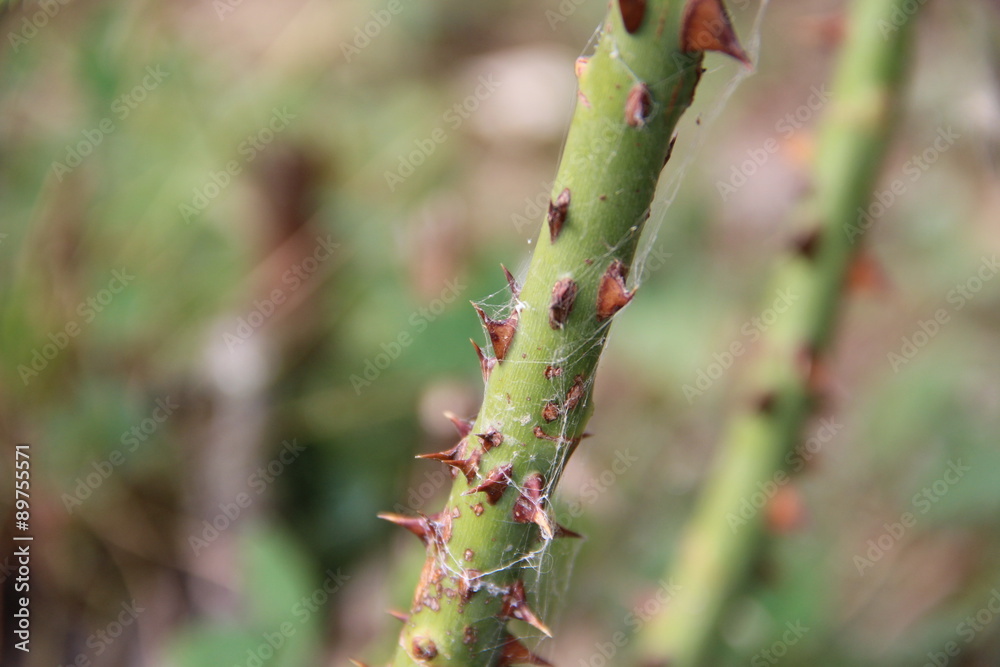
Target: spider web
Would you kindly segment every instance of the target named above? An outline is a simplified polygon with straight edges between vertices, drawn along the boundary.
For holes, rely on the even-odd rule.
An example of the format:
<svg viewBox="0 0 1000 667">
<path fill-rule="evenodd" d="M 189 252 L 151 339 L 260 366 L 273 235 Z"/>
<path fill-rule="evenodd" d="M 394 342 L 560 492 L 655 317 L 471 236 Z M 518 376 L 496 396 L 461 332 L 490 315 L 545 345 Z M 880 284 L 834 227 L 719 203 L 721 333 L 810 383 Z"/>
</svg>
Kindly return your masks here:
<svg viewBox="0 0 1000 667">
<path fill-rule="evenodd" d="M 656 243 L 659 231 L 689 169 L 707 137 L 709 129 L 725 108 L 733 94 L 744 80 L 754 71 L 741 67 L 730 78 L 717 98 L 703 106 L 697 124 L 692 113 L 686 113 L 683 132 L 692 135 L 681 159 L 670 161 L 670 169 L 661 174 L 629 278 L 629 290 L 638 287 L 645 273 L 647 260 Z M 522 554 L 515 545 L 505 545 L 509 557 L 500 568 L 483 574 L 491 574 L 520 565 L 530 608 L 551 627 L 555 628 L 561 600 L 566 596 L 576 555 L 582 547 L 580 539 L 542 539 L 534 549 Z M 502 320 L 516 309 L 541 307 L 514 300 L 505 286 L 476 303 L 492 318 Z M 601 335 L 586 341 L 569 342 L 555 354 L 556 361 L 543 362 L 564 367 L 572 360 L 589 352 L 591 347 L 603 345 L 607 336 L 606 328 L 601 328 Z M 555 484 L 561 477 L 565 463 L 559 463 L 557 469 L 548 471 L 540 505 L 546 509 L 551 527 L 557 526 L 557 515 L 565 515 L 562 506 L 553 498 Z M 590 154 L 604 154 L 603 168 L 607 169 L 625 135 L 622 123 L 609 123 L 606 131 Z M 757 62 L 761 44 L 761 26 L 770 0 L 760 0 L 750 35 L 745 41 L 747 52 L 752 62 Z M 614 245 L 608 245 L 606 254 L 586 267 L 577 281 L 589 280 L 597 281 L 610 260 L 629 239 L 623 239 Z M 548 639 L 539 630 L 523 622 L 513 621 L 518 625 L 515 634 L 530 646 Z M 559 404 L 576 381 L 567 374 L 552 378 L 553 390 L 550 398 Z M 568 417 L 563 413 L 551 426 L 558 427 L 558 447 L 568 447 Z M 453 575 L 463 576 L 465 569 L 455 556 L 447 555 L 447 549 L 439 557 L 452 560 L 441 565 Z M 601 26 L 593 34 L 580 55 L 585 56 L 592 53 L 600 37 Z M 597 205 L 596 192 L 589 201 L 574 193 L 573 207 Z M 594 374 L 584 381 L 583 398 L 577 409 L 584 410 Z M 526 426 L 534 418 L 531 414 L 512 416 Z M 505 364 L 544 363 L 507 358 Z M 519 494 L 526 490 L 512 479 L 511 489 Z M 633 233 L 639 233 L 643 227 L 641 218 L 632 227 Z M 713 68 L 712 73 L 731 67 L 727 64 Z M 522 279 L 528 265 L 525 261 L 519 272 Z M 482 649 L 493 652 L 501 647 L 496 646 Z M 483 349 L 490 349 L 488 334 Z M 482 583 L 487 590 L 494 585 Z M 503 590 L 489 591 L 501 595 Z M 613 317 L 603 326 L 610 326 Z"/>
</svg>

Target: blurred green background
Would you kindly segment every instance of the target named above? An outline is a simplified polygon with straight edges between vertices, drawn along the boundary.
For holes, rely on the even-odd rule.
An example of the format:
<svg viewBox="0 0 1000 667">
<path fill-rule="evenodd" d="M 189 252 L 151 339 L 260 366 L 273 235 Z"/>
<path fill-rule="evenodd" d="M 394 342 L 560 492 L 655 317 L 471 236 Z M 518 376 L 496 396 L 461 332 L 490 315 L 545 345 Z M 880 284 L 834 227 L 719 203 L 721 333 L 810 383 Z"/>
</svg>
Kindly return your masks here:
<svg viewBox="0 0 1000 667">
<path fill-rule="evenodd" d="M 573 64 L 601 19 L 606 3 L 571 0 L 415 3 L 408 0 L 229 0 L 164 2 L 52 1 L 7 4 L 0 18 L 5 43 L 0 53 L 0 402 L 3 550 L 12 544 L 14 444 L 31 444 L 31 654 L 13 648 L 14 564 L 3 560 L 4 665 L 342 665 L 350 655 L 376 664 L 389 658 L 399 625 L 383 610 L 406 607 L 423 557 L 417 541 L 375 518 L 377 511 L 432 511 L 446 492 L 445 472 L 412 456 L 450 446 L 454 435 L 441 410 L 474 416 L 483 386 L 468 337 L 484 338 L 468 299 L 503 302 L 501 263 L 524 273 L 575 99 Z M 729 609 L 720 641 L 727 665 L 998 665 L 1000 653 L 1000 283 L 994 258 L 1000 249 L 1000 32 L 996 2 L 928 2 L 920 19 L 912 74 L 893 148 L 875 192 L 906 183 L 864 237 L 883 275 L 880 287 L 847 301 L 831 369 L 833 437 L 820 444 L 783 502 L 787 514 L 748 588 Z M 713 454 L 743 358 L 692 401 L 683 392 L 735 341 L 748 342 L 770 268 L 789 240 L 788 218 L 808 191 L 813 137 L 840 37 L 842 1 L 773 2 L 763 21 L 756 72 L 722 103 L 738 65 L 713 54 L 666 174 L 693 158 L 647 257 L 640 295 L 618 320 L 600 371 L 591 437 L 573 458 L 560 489 L 570 527 L 585 534 L 541 652 L 560 665 L 630 664 L 628 644 L 606 663 L 599 648 L 619 629 L 630 634 L 650 606 Z M 729 2 L 739 33 L 751 45 L 758 2 Z M 780 659 L 766 652 L 789 622 L 810 628 Z M 948 128 L 956 138 L 915 171 L 915 163 Z M 890 529 L 906 511 L 917 518 L 897 539 Z M 623 448 L 638 462 L 608 475 Z M 955 483 L 940 483 L 956 461 L 964 470 Z M 747 166 L 773 140 L 779 150 Z M 947 321 L 928 332 L 939 308 Z"/>
</svg>

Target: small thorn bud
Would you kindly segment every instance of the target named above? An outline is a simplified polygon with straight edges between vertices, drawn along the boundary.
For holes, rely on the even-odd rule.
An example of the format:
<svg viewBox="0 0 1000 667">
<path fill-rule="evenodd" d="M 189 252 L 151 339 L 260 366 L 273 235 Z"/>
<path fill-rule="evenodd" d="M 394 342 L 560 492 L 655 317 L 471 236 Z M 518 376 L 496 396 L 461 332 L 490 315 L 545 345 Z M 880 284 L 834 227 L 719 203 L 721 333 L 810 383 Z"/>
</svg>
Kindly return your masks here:
<svg viewBox="0 0 1000 667">
<path fill-rule="evenodd" d="M 473 303 L 475 309 L 480 317 L 489 336 L 494 352 L 496 361 L 500 363 L 504 358 L 515 334 L 519 318 L 519 312 L 515 309 L 509 317 L 504 320 L 498 321 L 490 319 L 477 304 Z"/>
<path fill-rule="evenodd" d="M 415 660 L 420 661 L 426 661 L 434 659 L 438 654 L 436 644 L 430 638 L 422 637 L 415 637 L 412 641 L 411 645 L 412 655 Z"/>
<path fill-rule="evenodd" d="M 496 447 L 503 443 L 504 438 L 503 434 L 491 427 L 486 433 L 476 435 L 483 443 L 483 449 L 485 453 Z"/>
<path fill-rule="evenodd" d="M 631 301 L 634 295 L 634 291 L 628 291 L 625 286 L 625 280 L 627 273 L 627 269 L 621 261 L 616 259 L 609 266 L 602 278 L 598 290 L 596 314 L 598 322 L 606 320 L 612 316 Z"/>
<path fill-rule="evenodd" d="M 471 645 L 475 643 L 478 638 L 478 632 L 474 626 L 470 625 L 465 626 L 463 633 L 463 644 L 467 645 Z"/>
<path fill-rule="evenodd" d="M 550 630 L 537 616 L 530 608 L 527 603 L 523 580 L 516 580 L 510 587 L 504 597 L 500 614 L 501 619 L 515 618 L 531 625 L 551 638 L 552 634 Z"/>
<path fill-rule="evenodd" d="M 463 438 L 467 436 L 471 431 L 473 425 L 472 421 L 461 418 L 449 411 L 444 411 L 444 416 L 453 423 L 458 432 L 460 437 Z"/>
<path fill-rule="evenodd" d="M 482 515 L 484 511 L 484 507 L 483 507 L 482 503 L 476 503 L 472 508 L 474 514 L 478 517 Z"/>
<path fill-rule="evenodd" d="M 382 512 L 377 514 L 378 518 L 389 521 L 405 528 L 414 534 L 426 544 L 429 543 L 431 533 L 427 517 L 411 517 L 395 513 Z"/>
<path fill-rule="evenodd" d="M 566 320 L 572 311 L 578 291 L 578 286 L 571 278 L 567 277 L 557 281 L 553 287 L 552 294 L 552 298 L 549 309 L 549 321 L 551 329 L 562 329 Z"/>
<path fill-rule="evenodd" d="M 516 280 L 509 270 L 501 263 L 501 267 L 505 275 L 510 290 L 514 298 L 517 299 L 520 294 L 520 287 L 517 283 Z"/>
<path fill-rule="evenodd" d="M 488 357 L 474 340 L 470 339 L 478 357 L 484 382 L 488 382 L 491 373 L 496 364 L 496 359 Z"/>
<path fill-rule="evenodd" d="M 505 632 L 504 642 L 500 650 L 500 656 L 496 666 L 501 667 L 508 667 L 521 664 L 534 665 L 544 667 L 553 667 L 551 663 L 533 653 L 511 634 Z"/>
<path fill-rule="evenodd" d="M 547 422 L 555 421 L 560 416 L 560 409 L 558 404 L 553 402 L 547 402 L 543 408 L 542 413 L 542 418 Z"/>
<path fill-rule="evenodd" d="M 653 101 L 649 90 L 645 83 L 638 82 L 633 85 L 628 94 L 625 106 L 625 120 L 628 126 L 641 129 L 646 125 L 653 110 Z"/>
<path fill-rule="evenodd" d="M 544 371 L 544 375 L 546 379 L 550 379 L 561 376 L 563 371 L 561 367 L 556 367 L 549 364 Z"/>
<path fill-rule="evenodd" d="M 740 45 L 722 0 L 688 0 L 682 24 L 681 43 L 684 52 L 705 51 L 717 51 L 728 55 L 738 60 L 749 68 L 752 64 Z"/>
<path fill-rule="evenodd" d="M 463 493 L 463 495 L 470 495 L 474 493 L 481 492 L 486 494 L 488 502 L 492 505 L 497 503 L 510 483 L 510 477 L 512 470 L 512 464 L 507 464 L 502 466 L 495 468 L 487 475 L 485 481 Z"/>
<path fill-rule="evenodd" d="M 583 75 L 587 68 L 589 64 L 589 57 L 581 56 L 576 59 L 575 64 L 574 70 L 575 76 L 579 79 Z"/>
<path fill-rule="evenodd" d="M 566 220 L 571 199 L 571 192 L 569 188 L 564 188 L 558 196 L 554 203 L 550 201 L 548 209 L 547 218 L 550 231 L 550 242 L 554 243 L 559 235 Z"/>
<path fill-rule="evenodd" d="M 646 11 L 646 0 L 619 0 L 619 7 L 625 28 L 629 34 L 634 34 L 642 25 Z"/>
</svg>

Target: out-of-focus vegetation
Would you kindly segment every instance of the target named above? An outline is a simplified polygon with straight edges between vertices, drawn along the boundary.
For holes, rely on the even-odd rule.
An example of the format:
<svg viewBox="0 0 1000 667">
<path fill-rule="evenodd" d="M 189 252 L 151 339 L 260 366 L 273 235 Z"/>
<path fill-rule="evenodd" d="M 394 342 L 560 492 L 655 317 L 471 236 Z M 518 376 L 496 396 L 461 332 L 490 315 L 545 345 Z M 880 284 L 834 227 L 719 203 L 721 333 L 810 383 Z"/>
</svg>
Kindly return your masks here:
<svg viewBox="0 0 1000 667">
<path fill-rule="evenodd" d="M 377 510 L 436 511 L 449 479 L 439 467 L 410 457 L 449 446 L 454 435 L 441 410 L 474 415 L 482 384 L 467 338 L 482 335 L 468 302 L 505 288 L 498 264 L 523 267 L 539 222 L 574 97 L 573 67 L 605 4 L 218 0 L 168 3 L 63 2 L 8 4 L 1 18 L 5 44 L 0 60 L 0 402 L 5 546 L 12 534 L 14 443 L 31 443 L 32 652 L 14 651 L 9 613 L 15 594 L 11 559 L 4 562 L 4 665 L 339 665 L 351 654 L 376 663 L 389 655 L 398 627 L 382 610 L 405 607 L 422 557 L 418 543 L 374 519 Z M 1000 448 L 1000 325 L 998 148 L 1000 133 L 996 7 L 980 2 L 927 4 L 919 24 L 909 92 L 864 236 L 883 273 L 883 288 L 849 300 L 830 372 L 836 432 L 817 445 L 795 487 L 804 512 L 757 566 L 754 586 L 731 605 L 720 644 L 728 664 L 993 665 L 1000 654 Z M 538 649 L 561 665 L 629 664 L 631 634 L 658 605 L 656 593 L 732 402 L 727 388 L 749 356 L 724 357 L 735 341 L 752 350 L 767 271 L 788 240 L 787 218 L 807 191 L 812 138 L 839 38 L 841 1 L 774 3 L 765 17 L 758 70 L 705 126 L 736 66 L 715 56 L 674 152 L 696 157 L 648 255 L 641 293 L 618 320 L 597 382 L 594 435 L 576 452 L 561 487 L 572 529 L 586 534 L 550 640 Z M 748 42 L 758 3 L 730 2 L 739 32 Z M 809 628 L 791 644 L 782 639 L 788 622 Z"/>
</svg>

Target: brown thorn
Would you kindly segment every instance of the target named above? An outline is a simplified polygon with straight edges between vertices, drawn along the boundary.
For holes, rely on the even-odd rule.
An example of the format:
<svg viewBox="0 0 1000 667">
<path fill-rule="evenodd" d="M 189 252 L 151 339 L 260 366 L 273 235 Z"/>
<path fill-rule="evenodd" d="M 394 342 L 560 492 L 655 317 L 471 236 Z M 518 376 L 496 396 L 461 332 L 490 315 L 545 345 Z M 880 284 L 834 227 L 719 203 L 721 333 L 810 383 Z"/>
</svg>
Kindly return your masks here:
<svg viewBox="0 0 1000 667">
<path fill-rule="evenodd" d="M 525 622 L 534 627 L 549 637 L 553 636 L 550 629 L 540 620 L 527 603 L 523 580 L 516 580 L 509 588 L 503 599 L 500 619 L 514 618 Z"/>
<path fill-rule="evenodd" d="M 430 539 L 430 527 L 427 517 L 410 517 L 405 515 L 394 513 L 383 512 L 376 514 L 378 518 L 389 521 L 406 529 L 413 533 L 427 545 Z"/>
<path fill-rule="evenodd" d="M 470 495 L 474 493 L 481 492 L 486 494 L 488 502 L 492 505 L 497 503 L 510 483 L 510 477 L 512 470 L 512 464 L 507 464 L 493 469 L 482 483 L 474 487 L 463 493 L 463 495 Z"/>
<path fill-rule="evenodd" d="M 752 63 L 740 45 L 725 7 L 722 0 L 688 0 L 682 22 L 681 43 L 683 52 L 704 51 L 716 51 L 729 55 L 738 60 L 748 67 L 752 67 Z"/>
<path fill-rule="evenodd" d="M 543 419 L 548 423 L 556 420 L 559 416 L 561 412 L 559 405 L 554 402 L 549 402 L 544 405 L 541 415 Z"/>
<path fill-rule="evenodd" d="M 573 308 L 578 291 L 578 286 L 571 278 L 567 277 L 557 281 L 553 287 L 552 294 L 552 298 L 549 309 L 549 324 L 552 329 L 562 329 L 566 320 L 571 312 Z"/>
<path fill-rule="evenodd" d="M 553 538 L 570 538 L 583 539 L 583 535 L 580 534 L 568 529 L 561 525 L 556 524 L 553 533 Z"/>
<path fill-rule="evenodd" d="M 633 85 L 628 94 L 625 106 L 625 121 L 630 127 L 643 128 L 647 123 L 653 110 L 653 101 L 649 90 L 645 83 L 638 82 Z"/>
<path fill-rule="evenodd" d="M 619 6 L 624 26 L 629 34 L 634 34 L 641 26 L 645 16 L 646 10 L 646 0 L 619 0 Z"/>
<path fill-rule="evenodd" d="M 492 427 L 485 433 L 476 435 L 483 443 L 483 449 L 485 453 L 496 447 L 503 443 L 504 435 Z"/>
<path fill-rule="evenodd" d="M 451 466 L 464 474 L 469 484 L 473 482 L 478 474 L 480 461 L 483 453 L 483 449 L 477 449 L 464 459 L 454 459 L 442 460 L 442 463 Z"/>
<path fill-rule="evenodd" d="M 520 313 L 515 309 L 509 317 L 499 321 L 490 319 L 474 301 L 472 305 L 480 317 L 489 336 L 494 352 L 495 358 L 498 363 L 504 359 L 516 331 Z"/>
<path fill-rule="evenodd" d="M 496 359 L 488 357 L 474 340 L 470 339 L 470 341 L 474 347 L 479 361 L 484 382 L 488 382 L 489 377 L 496 363 Z"/>
<path fill-rule="evenodd" d="M 453 447 L 451 449 L 438 452 L 416 455 L 415 458 L 429 460 L 448 461 L 453 460 L 460 455 L 461 449 L 465 443 L 464 438 Z"/>
<path fill-rule="evenodd" d="M 452 422 L 455 427 L 458 431 L 459 435 L 463 438 L 470 433 L 473 425 L 473 421 L 464 419 L 459 417 L 450 411 L 444 411 L 445 418 Z"/>
<path fill-rule="evenodd" d="M 398 610 L 390 609 L 386 611 L 390 615 L 404 623 L 408 622 L 409 618 L 409 614 Z"/>
<path fill-rule="evenodd" d="M 560 193 L 554 202 L 550 201 L 547 214 L 547 220 L 550 231 L 550 242 L 554 243 L 559 235 L 566 220 L 571 199 L 571 192 L 569 188 L 564 188 Z"/>
<path fill-rule="evenodd" d="M 625 284 L 625 280 L 628 270 L 622 262 L 616 259 L 610 265 L 602 277 L 598 291 L 596 313 L 597 321 L 601 322 L 611 317 L 632 300 L 635 290 L 627 291 Z"/>
<path fill-rule="evenodd" d="M 498 667 L 509 667 L 513 665 L 523 664 L 534 665 L 545 667 L 553 667 L 551 663 L 540 657 L 534 654 L 517 639 L 512 635 L 505 633 L 504 642 L 500 650 L 500 656 L 497 663 Z"/>
<path fill-rule="evenodd" d="M 822 235 L 819 229 L 814 230 L 801 234 L 793 240 L 793 247 L 797 253 L 808 260 L 814 260 L 817 255 Z"/>
<path fill-rule="evenodd" d="M 510 290 L 514 298 L 517 299 L 520 294 L 520 287 L 517 283 L 516 280 L 509 270 L 501 263 L 501 267 L 505 275 Z"/>
</svg>

